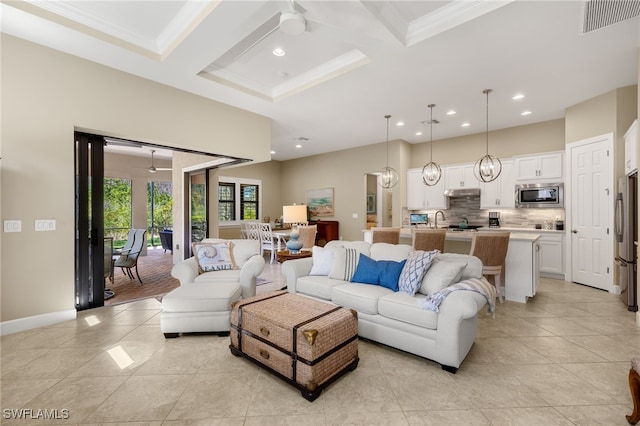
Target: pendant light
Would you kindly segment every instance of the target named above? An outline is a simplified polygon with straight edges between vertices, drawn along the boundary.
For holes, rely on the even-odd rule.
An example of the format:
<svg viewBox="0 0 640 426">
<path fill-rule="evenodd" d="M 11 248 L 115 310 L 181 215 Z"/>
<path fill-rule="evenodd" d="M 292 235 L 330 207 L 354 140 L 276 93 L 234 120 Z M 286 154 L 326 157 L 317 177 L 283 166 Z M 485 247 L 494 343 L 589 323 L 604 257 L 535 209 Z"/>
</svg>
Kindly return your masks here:
<svg viewBox="0 0 640 426">
<path fill-rule="evenodd" d="M 427 106 L 430 108 L 430 122 L 429 120 L 430 128 L 430 162 L 425 165 L 422 170 L 422 179 L 424 184 L 428 186 L 433 186 L 437 184 L 440 180 L 442 175 L 441 167 L 437 163 L 433 162 L 432 154 L 433 136 L 433 124 L 438 122 L 433 120 L 433 108 L 436 104 L 431 104 Z"/>
<path fill-rule="evenodd" d="M 396 170 L 389 166 L 389 127 L 389 120 L 391 117 L 391 115 L 385 115 L 387 123 L 387 140 L 386 138 L 387 148 L 386 146 L 387 151 L 386 155 L 387 159 L 386 166 L 382 169 L 378 183 L 381 187 L 386 189 L 394 187 L 398 182 L 399 177 Z"/>
<path fill-rule="evenodd" d="M 501 161 L 496 157 L 489 154 L 488 144 L 489 136 L 489 95 L 492 91 L 492 89 L 485 89 L 482 93 L 486 94 L 486 155 L 477 160 L 474 166 L 474 174 L 477 180 L 485 183 L 493 181 L 500 175 L 502 167 Z"/>
</svg>

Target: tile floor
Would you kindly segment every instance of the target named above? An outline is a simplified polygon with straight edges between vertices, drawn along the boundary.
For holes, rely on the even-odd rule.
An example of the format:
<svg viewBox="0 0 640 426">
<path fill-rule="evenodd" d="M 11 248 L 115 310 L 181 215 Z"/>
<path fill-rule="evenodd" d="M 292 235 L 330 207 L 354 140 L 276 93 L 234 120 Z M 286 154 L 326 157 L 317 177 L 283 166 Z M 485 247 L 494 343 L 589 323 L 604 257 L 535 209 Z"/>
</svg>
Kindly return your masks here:
<svg viewBox="0 0 640 426">
<path fill-rule="evenodd" d="M 1 340 L 1 386 L 2 424 L 155 425 L 462 425 L 626 425 L 625 415 L 633 411 L 627 380 L 630 358 L 640 355 L 640 328 L 615 295 L 561 281 L 542 279 L 537 296 L 526 304 L 507 302 L 498 306 L 495 320 L 482 311 L 477 341 L 457 374 L 446 373 L 435 363 L 373 343 L 359 342 L 360 362 L 358 368 L 328 387 L 314 403 L 306 402 L 296 390 L 245 360 L 230 355 L 227 336 L 195 335 L 165 340 L 159 329 L 160 304 L 155 298 L 78 313 L 77 320 L 5 336 Z M 7 420 L 8 409 L 57 410 L 60 418 L 68 410 L 68 420 Z M 268 265 L 264 275 L 274 282 L 259 287 L 259 292 L 277 289 L 283 284 L 278 265 Z"/>
</svg>

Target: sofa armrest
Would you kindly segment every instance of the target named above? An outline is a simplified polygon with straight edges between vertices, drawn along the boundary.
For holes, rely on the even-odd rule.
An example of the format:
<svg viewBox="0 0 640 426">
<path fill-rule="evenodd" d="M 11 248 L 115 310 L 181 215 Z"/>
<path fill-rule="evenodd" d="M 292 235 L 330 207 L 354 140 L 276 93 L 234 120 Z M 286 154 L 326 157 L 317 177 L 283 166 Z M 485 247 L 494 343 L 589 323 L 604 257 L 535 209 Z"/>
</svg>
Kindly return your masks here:
<svg viewBox="0 0 640 426">
<path fill-rule="evenodd" d="M 282 264 L 282 272 L 285 277 L 288 291 L 292 293 L 297 293 L 296 286 L 298 277 L 308 276 L 313 265 L 313 261 L 311 257 L 298 259 L 288 260 Z"/>
<path fill-rule="evenodd" d="M 239 283 L 242 288 L 242 298 L 254 297 L 256 293 L 256 278 L 264 271 L 265 261 L 261 255 L 257 254 L 247 260 L 240 270 L 239 279 Z"/>
<path fill-rule="evenodd" d="M 472 318 L 476 316 L 481 308 L 486 304 L 486 299 L 481 295 L 477 293 L 469 291 L 454 291 L 447 296 L 440 305 L 440 314 L 459 321 Z"/>
<path fill-rule="evenodd" d="M 175 264 L 172 268 L 171 272 L 171 276 L 179 280 L 181 285 L 194 282 L 196 277 L 198 276 L 198 265 L 194 256 L 189 258 Z"/>
</svg>

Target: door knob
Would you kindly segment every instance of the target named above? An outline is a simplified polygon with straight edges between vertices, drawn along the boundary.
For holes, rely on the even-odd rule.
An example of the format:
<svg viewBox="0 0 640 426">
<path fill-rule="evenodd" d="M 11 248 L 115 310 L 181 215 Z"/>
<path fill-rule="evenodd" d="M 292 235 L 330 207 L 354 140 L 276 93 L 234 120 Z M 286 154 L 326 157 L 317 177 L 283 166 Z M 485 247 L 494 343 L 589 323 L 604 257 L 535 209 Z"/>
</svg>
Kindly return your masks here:
<svg viewBox="0 0 640 426">
<path fill-rule="evenodd" d="M 578 234 L 578 231 L 574 229 L 573 231 L 572 229 L 572 233 L 576 234 L 577 232 Z"/>
</svg>

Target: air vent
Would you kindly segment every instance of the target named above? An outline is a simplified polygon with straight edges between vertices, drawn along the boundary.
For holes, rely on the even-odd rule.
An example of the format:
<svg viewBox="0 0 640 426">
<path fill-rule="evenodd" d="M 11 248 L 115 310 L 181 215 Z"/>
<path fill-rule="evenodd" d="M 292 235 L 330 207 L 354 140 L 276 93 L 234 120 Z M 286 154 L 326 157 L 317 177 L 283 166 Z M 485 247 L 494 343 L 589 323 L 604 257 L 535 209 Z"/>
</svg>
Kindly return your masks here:
<svg viewBox="0 0 640 426">
<path fill-rule="evenodd" d="M 582 35 L 622 21 L 640 16 L 640 0 L 589 0 L 584 3 L 583 23 L 582 24 Z"/>
</svg>

